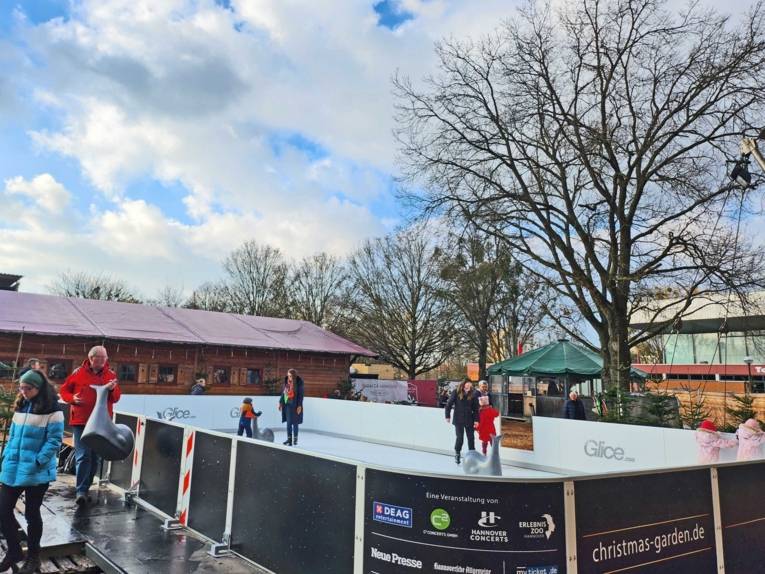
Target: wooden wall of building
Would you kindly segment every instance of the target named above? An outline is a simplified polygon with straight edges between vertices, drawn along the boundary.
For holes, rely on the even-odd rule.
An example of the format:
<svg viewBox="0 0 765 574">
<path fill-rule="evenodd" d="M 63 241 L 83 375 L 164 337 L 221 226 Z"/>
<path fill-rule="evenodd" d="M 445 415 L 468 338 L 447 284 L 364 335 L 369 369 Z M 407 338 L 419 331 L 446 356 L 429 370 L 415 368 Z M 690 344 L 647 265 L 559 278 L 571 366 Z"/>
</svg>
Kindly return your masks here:
<svg viewBox="0 0 765 574">
<path fill-rule="evenodd" d="M 304 380 L 307 396 L 324 396 L 332 392 L 340 381 L 348 378 L 351 357 L 344 355 L 277 350 L 247 349 L 232 347 L 220 347 L 107 340 L 102 342 L 107 347 L 112 368 L 121 375 L 120 380 L 124 392 L 136 394 L 187 394 L 197 374 L 205 374 L 212 394 L 267 394 L 269 387 L 266 381 L 277 378 L 280 386 L 288 368 L 295 368 Z M 40 358 L 50 367 L 56 364 L 62 365 L 64 369 L 54 369 L 52 380 L 57 383 L 63 382 L 63 370 L 69 373 L 85 359 L 89 348 L 103 341 L 89 338 L 41 336 L 25 334 L 22 343 L 20 357 L 22 363 L 31 357 Z M 19 343 L 19 335 L 2 333 L 0 337 L 0 362 L 9 363 L 15 359 Z M 172 372 L 172 381 L 162 379 L 161 374 L 168 375 Z M 0 384 L 10 384 L 10 379 L 0 377 Z M 222 373 L 228 378 L 228 383 L 220 383 Z M 129 372 L 134 373 L 135 380 L 130 380 Z"/>
</svg>

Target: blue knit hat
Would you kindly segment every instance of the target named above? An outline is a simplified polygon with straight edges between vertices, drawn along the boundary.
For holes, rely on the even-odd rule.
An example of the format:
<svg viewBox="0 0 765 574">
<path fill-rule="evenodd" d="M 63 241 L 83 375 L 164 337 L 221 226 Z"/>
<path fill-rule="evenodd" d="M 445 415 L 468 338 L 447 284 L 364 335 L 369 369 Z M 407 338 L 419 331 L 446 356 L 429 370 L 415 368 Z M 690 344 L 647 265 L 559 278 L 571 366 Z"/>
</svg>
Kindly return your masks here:
<svg viewBox="0 0 765 574">
<path fill-rule="evenodd" d="M 19 383 L 32 386 L 39 390 L 45 383 L 45 379 L 42 374 L 35 370 L 29 370 L 23 374 L 19 380 Z"/>
</svg>

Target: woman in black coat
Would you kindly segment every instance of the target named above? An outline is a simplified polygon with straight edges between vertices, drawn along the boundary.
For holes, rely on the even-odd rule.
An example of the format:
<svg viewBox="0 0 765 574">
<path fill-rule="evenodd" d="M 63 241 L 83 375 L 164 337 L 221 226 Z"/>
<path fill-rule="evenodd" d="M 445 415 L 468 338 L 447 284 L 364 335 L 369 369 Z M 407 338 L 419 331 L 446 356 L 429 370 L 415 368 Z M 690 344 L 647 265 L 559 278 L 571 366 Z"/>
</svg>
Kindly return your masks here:
<svg viewBox="0 0 765 574">
<path fill-rule="evenodd" d="M 288 439 L 282 443 L 288 446 L 297 445 L 298 439 L 298 425 L 303 423 L 303 411 L 304 383 L 301 377 L 298 376 L 295 369 L 290 369 L 284 380 L 283 388 L 279 402 L 279 409 L 282 414 L 282 422 L 287 424 L 287 431 Z"/>
<path fill-rule="evenodd" d="M 474 436 L 474 423 L 479 422 L 479 408 L 478 397 L 472 387 L 472 382 L 467 378 L 451 395 L 446 405 L 445 410 L 446 421 L 454 425 L 456 434 L 455 451 L 455 460 L 458 465 L 461 460 L 461 450 L 463 445 L 464 435 L 467 435 L 468 450 L 475 451 Z M 452 420 L 452 408 L 455 412 Z"/>
</svg>

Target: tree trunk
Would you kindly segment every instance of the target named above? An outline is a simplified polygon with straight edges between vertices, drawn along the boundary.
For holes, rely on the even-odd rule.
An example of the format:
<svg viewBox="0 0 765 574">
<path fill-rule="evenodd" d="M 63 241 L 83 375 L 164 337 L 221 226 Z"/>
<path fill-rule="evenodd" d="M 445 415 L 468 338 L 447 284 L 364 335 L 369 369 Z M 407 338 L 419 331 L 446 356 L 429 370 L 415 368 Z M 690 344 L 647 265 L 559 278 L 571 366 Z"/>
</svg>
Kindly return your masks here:
<svg viewBox="0 0 765 574">
<path fill-rule="evenodd" d="M 628 324 L 626 314 L 615 313 L 608 321 L 607 341 L 601 339 L 603 362 L 604 368 L 602 377 L 604 388 L 615 386 L 625 391 L 630 391 L 630 374 L 631 362 L 630 349 L 628 341 Z"/>
<path fill-rule="evenodd" d="M 488 333 L 484 331 L 479 338 L 479 356 L 478 360 L 479 372 L 479 380 L 483 380 L 486 379 L 487 360 L 488 350 Z"/>
</svg>

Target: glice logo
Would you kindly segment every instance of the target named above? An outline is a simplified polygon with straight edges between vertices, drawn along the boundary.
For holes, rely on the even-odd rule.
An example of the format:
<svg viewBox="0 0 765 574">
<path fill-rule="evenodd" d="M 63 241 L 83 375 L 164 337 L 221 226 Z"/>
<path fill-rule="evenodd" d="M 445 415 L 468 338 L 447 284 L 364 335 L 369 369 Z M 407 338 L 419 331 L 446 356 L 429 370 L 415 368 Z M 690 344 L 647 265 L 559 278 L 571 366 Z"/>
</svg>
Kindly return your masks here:
<svg viewBox="0 0 765 574">
<path fill-rule="evenodd" d="M 595 458 L 602 458 L 607 460 L 634 461 L 635 458 L 625 457 L 625 452 L 623 448 L 611 446 L 605 443 L 605 441 L 596 441 L 591 439 L 584 442 L 584 451 L 587 456 Z"/>
<path fill-rule="evenodd" d="M 170 421 L 176 420 L 193 419 L 197 417 L 191 415 L 191 411 L 178 408 L 179 407 L 168 407 L 161 411 L 157 411 L 157 418 L 161 420 L 165 420 Z"/>
<path fill-rule="evenodd" d="M 413 513 L 411 508 L 392 505 L 375 501 L 373 503 L 373 520 L 384 523 L 398 526 L 412 528 L 412 519 Z"/>
<path fill-rule="evenodd" d="M 497 526 L 497 521 L 502 518 L 494 512 L 481 511 L 481 517 L 478 521 L 478 525 L 484 528 L 493 528 Z"/>
</svg>

